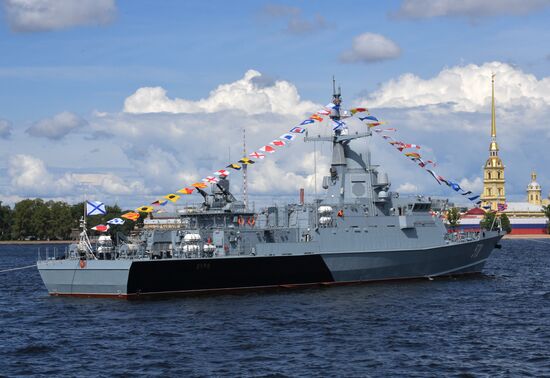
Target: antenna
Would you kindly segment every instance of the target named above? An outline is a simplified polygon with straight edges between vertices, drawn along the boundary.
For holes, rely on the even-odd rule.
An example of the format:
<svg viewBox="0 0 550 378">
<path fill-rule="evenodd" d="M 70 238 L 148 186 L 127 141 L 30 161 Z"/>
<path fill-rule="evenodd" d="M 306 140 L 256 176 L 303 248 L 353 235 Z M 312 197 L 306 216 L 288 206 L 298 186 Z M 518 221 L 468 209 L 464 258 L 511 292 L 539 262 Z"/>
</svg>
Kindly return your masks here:
<svg viewBox="0 0 550 378">
<path fill-rule="evenodd" d="M 334 74 L 332 78 L 333 90 L 333 95 L 336 95 L 336 86 L 335 82 L 335 78 Z"/>
<path fill-rule="evenodd" d="M 242 184 L 243 200 L 245 208 L 246 210 L 248 207 L 248 203 L 247 182 L 247 164 L 242 164 L 243 168 L 243 182 Z M 243 158 L 247 158 L 246 143 L 246 132 L 244 126 L 242 130 L 243 144 Z"/>
</svg>

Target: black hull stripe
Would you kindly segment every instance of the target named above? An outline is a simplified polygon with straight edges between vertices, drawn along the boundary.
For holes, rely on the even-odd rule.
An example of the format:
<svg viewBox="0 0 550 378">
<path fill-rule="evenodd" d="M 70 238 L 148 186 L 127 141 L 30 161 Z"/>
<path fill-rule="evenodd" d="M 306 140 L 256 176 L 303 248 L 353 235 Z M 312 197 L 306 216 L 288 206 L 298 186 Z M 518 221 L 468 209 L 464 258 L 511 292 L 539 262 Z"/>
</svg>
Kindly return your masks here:
<svg viewBox="0 0 550 378">
<path fill-rule="evenodd" d="M 273 287 L 289 285 L 308 285 L 334 281 L 333 276 L 320 255 L 301 255 L 297 256 L 246 257 L 222 259 L 172 260 L 159 260 L 137 261 L 133 262 L 130 268 L 127 287 L 127 295 L 138 294 L 186 292 Z"/>
</svg>

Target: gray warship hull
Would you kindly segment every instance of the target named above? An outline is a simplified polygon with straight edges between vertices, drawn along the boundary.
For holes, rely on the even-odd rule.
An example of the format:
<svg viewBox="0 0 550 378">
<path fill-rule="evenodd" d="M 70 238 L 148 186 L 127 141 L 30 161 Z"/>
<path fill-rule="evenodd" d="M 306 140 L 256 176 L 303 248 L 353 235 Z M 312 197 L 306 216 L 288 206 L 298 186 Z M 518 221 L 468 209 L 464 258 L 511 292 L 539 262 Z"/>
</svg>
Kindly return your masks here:
<svg viewBox="0 0 550 378">
<path fill-rule="evenodd" d="M 152 259 L 88 260 L 85 265 L 78 260 L 46 260 L 37 262 L 39 271 L 50 295 L 67 296 L 134 298 L 142 296 L 163 295 L 268 288 L 285 288 L 306 286 L 347 284 L 374 281 L 437 277 L 480 273 L 491 252 L 502 236 L 496 233 L 484 239 L 436 247 L 410 250 L 359 251 L 270 256 L 229 256 L 216 258 Z"/>
<path fill-rule="evenodd" d="M 38 261 L 38 268 L 49 293 L 54 295 L 134 297 L 138 296 L 263 288 L 340 284 L 359 282 L 445 276 L 481 272 L 485 262 L 503 234 L 492 224 L 490 230 L 468 234 L 447 231 L 441 215 L 431 211 L 431 199 L 420 195 L 405 198 L 392 191 L 388 175 L 372 163 L 368 141 L 373 132 L 368 128 L 363 132 L 349 133 L 348 129 L 337 129 L 329 136 L 305 137 L 306 141 L 328 142 L 332 144 L 332 160 L 328 173 L 322 180 L 323 195 L 312 202 L 270 206 L 257 212 L 249 209 L 247 200 L 239 201 L 231 194 L 227 170 L 218 178 L 209 177 L 210 193 L 203 190 L 205 183 L 194 187 L 205 201 L 200 205 L 180 209 L 170 218 L 147 218 L 138 236 L 113 248 L 105 234 L 98 239 L 98 247 L 93 250 L 86 233 L 86 222 L 84 217 L 80 244 L 61 260 Z M 329 119 L 340 122 L 340 93 L 334 93 Z M 290 131 L 299 135 L 304 131 L 298 126 Z M 251 160 L 238 160 L 244 164 Z"/>
</svg>

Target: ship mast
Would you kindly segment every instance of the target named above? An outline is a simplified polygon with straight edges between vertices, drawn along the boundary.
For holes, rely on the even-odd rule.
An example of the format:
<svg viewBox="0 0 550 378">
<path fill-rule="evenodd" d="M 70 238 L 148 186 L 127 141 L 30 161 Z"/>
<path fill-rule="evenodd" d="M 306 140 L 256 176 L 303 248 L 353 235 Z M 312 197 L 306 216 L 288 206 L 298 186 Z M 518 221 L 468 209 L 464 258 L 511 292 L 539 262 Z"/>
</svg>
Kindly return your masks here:
<svg viewBox="0 0 550 378">
<path fill-rule="evenodd" d="M 245 209 L 249 208 L 248 207 L 248 201 L 247 180 L 247 164 L 242 164 L 243 168 L 243 181 L 242 185 L 243 199 Z M 242 131 L 243 149 L 243 158 L 247 158 L 246 143 L 246 131 L 244 127 L 243 127 Z"/>
</svg>

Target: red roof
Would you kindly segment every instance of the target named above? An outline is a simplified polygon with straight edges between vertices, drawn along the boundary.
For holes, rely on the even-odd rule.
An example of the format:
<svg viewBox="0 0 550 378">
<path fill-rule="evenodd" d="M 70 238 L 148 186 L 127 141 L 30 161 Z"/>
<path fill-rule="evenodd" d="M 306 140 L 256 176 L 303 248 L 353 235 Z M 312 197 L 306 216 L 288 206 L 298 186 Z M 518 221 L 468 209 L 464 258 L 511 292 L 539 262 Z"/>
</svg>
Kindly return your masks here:
<svg viewBox="0 0 550 378">
<path fill-rule="evenodd" d="M 482 209 L 478 207 L 475 207 L 471 209 L 464 213 L 464 215 L 484 215 L 485 213 L 486 212 Z"/>
</svg>

